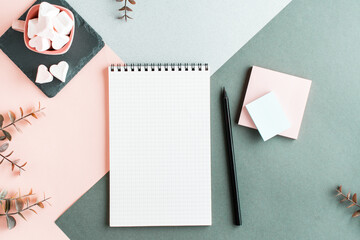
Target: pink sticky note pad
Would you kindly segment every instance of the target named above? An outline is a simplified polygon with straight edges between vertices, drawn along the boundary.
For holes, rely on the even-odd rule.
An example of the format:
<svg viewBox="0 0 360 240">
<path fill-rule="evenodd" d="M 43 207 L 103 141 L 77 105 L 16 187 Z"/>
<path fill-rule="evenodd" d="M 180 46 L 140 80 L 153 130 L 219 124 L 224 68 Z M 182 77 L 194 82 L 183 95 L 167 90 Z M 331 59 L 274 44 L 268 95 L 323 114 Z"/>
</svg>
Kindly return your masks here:
<svg viewBox="0 0 360 240">
<path fill-rule="evenodd" d="M 245 106 L 269 92 L 273 91 L 276 95 L 283 108 L 283 109 L 291 124 L 290 128 L 278 135 L 294 139 L 297 139 L 298 137 L 306 105 L 311 85 L 311 80 L 306 79 L 255 66 L 253 66 L 247 90 L 241 112 L 238 124 L 247 127 L 257 129 Z"/>
</svg>

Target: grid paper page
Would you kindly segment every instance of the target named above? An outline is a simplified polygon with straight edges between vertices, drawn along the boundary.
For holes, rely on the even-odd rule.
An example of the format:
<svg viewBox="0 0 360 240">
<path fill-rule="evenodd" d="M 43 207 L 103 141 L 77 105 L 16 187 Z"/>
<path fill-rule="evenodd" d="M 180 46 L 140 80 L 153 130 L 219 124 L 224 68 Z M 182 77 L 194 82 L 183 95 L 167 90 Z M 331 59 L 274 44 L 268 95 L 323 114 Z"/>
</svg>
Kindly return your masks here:
<svg viewBox="0 0 360 240">
<path fill-rule="evenodd" d="M 195 71 L 157 71 L 145 71 L 143 66 L 141 72 L 135 67 L 135 71 L 118 71 L 116 67 L 114 73 L 109 69 L 110 156 L 110 226 L 114 227 L 139 226 L 174 226 L 211 225 L 211 172 L 210 127 L 210 80 L 209 71 L 196 69 Z"/>
</svg>

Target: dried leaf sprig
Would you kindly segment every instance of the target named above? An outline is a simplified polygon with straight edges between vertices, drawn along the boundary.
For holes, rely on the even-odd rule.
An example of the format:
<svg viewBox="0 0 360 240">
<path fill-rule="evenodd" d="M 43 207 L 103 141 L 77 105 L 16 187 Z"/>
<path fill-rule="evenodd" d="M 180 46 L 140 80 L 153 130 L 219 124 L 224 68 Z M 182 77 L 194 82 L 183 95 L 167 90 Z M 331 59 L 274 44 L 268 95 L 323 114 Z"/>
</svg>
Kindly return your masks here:
<svg viewBox="0 0 360 240">
<path fill-rule="evenodd" d="M 4 155 L 2 153 L 6 151 L 8 149 L 9 145 L 9 143 L 6 143 L 0 146 L 0 156 L 1 160 L 0 161 L 0 166 L 4 161 L 5 160 L 11 164 L 11 166 L 13 172 L 15 167 L 19 169 L 19 173 L 20 175 L 21 171 L 25 171 L 24 166 L 28 163 L 26 162 L 20 165 L 19 164 L 20 159 L 12 160 L 8 158 L 13 154 L 14 151 L 12 151 L 8 154 Z"/>
<path fill-rule="evenodd" d="M 32 192 L 32 188 L 29 193 L 24 195 L 21 195 L 20 190 L 19 193 L 14 196 L 16 197 L 11 197 L 7 198 L 6 196 L 8 195 L 8 191 L 4 189 L 0 193 L 0 202 L 3 212 L 4 213 L 0 213 L 0 217 L 6 217 L 7 226 L 9 230 L 13 229 L 16 225 L 16 219 L 13 217 L 17 215 L 19 216 L 26 220 L 26 219 L 23 214 L 23 212 L 27 211 L 31 211 L 37 214 L 37 213 L 34 209 L 35 206 L 42 208 L 46 207 L 44 205 L 45 202 L 51 205 L 48 201 L 50 197 L 46 198 L 44 193 L 44 195 L 43 199 L 39 201 L 35 200 L 35 202 L 31 203 L 31 198 L 34 194 Z M 13 206 L 15 207 L 14 211 L 11 211 L 11 210 Z"/>
<path fill-rule="evenodd" d="M 134 0 L 115 0 L 118 2 L 122 2 L 124 1 L 124 6 L 118 10 L 121 12 L 122 12 L 123 10 L 124 14 L 118 18 L 121 19 L 125 19 L 126 22 L 129 19 L 134 19 L 128 15 L 128 12 L 134 11 L 129 7 L 127 6 L 127 2 L 128 2 L 133 5 L 137 4 L 136 3 Z"/>
<path fill-rule="evenodd" d="M 343 199 L 340 200 L 340 202 L 345 202 L 345 201 L 349 203 L 349 204 L 347 207 L 347 208 L 356 207 L 360 209 L 360 205 L 358 204 L 357 195 L 356 193 L 352 194 L 351 194 L 350 190 L 346 195 L 342 192 L 342 186 L 339 186 L 336 191 L 337 191 L 337 195 L 335 196 L 339 196 Z M 358 217 L 360 216 L 360 210 L 358 210 L 354 212 L 352 216 L 353 218 Z"/>
<path fill-rule="evenodd" d="M 0 141 L 1 141 L 6 139 L 10 141 L 13 139 L 12 138 L 11 134 L 7 131 L 5 129 L 11 126 L 13 126 L 18 132 L 22 132 L 21 131 L 16 124 L 21 121 L 24 121 L 31 125 L 31 122 L 26 118 L 31 117 L 32 117 L 36 119 L 39 117 L 36 115 L 46 108 L 41 108 L 40 102 L 39 101 L 38 109 L 33 108 L 31 112 L 27 114 L 24 115 L 24 111 L 20 106 L 19 110 L 20 112 L 20 116 L 18 119 L 13 111 L 9 111 L 8 114 L 10 121 L 10 123 L 4 126 L 3 127 L 4 121 L 4 117 L 0 113 L 0 130 L 3 134 L 3 136 L 0 136 Z"/>
</svg>

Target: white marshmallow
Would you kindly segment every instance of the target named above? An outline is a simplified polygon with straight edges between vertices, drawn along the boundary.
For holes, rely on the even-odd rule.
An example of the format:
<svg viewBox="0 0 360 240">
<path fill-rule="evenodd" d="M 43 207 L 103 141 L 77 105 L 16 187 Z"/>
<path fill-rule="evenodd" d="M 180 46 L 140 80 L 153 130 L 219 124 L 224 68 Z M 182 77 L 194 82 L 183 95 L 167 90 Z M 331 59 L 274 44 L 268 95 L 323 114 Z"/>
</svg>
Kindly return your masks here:
<svg viewBox="0 0 360 240">
<path fill-rule="evenodd" d="M 44 38 L 47 38 L 51 40 L 55 35 L 55 31 L 53 27 L 53 23 L 51 17 L 43 17 L 38 19 L 37 27 L 37 31 L 39 31 L 35 34 Z"/>
<path fill-rule="evenodd" d="M 42 2 L 40 5 L 39 12 L 39 18 L 45 17 L 49 17 L 51 18 L 56 16 L 60 11 L 61 10 L 51 4 L 46 2 Z"/>
<path fill-rule="evenodd" d="M 36 78 L 35 82 L 40 84 L 47 83 L 51 82 L 53 79 L 53 77 L 48 70 L 46 66 L 41 64 L 41 65 L 38 66 L 38 69 Z"/>
<path fill-rule="evenodd" d="M 41 52 L 47 50 L 51 47 L 51 41 L 49 39 L 38 36 L 37 36 L 31 39 L 30 38 L 29 45 L 32 47 L 36 49 L 36 50 Z"/>
<path fill-rule="evenodd" d="M 52 65 L 49 70 L 52 75 L 61 81 L 64 82 L 66 81 L 66 78 L 69 67 L 68 63 L 64 61 L 60 61 L 57 65 Z"/>
<path fill-rule="evenodd" d="M 74 22 L 66 12 L 62 11 L 54 18 L 53 19 L 53 25 L 56 31 L 60 33 L 60 34 L 69 35 L 73 27 L 74 23 Z"/>
<path fill-rule="evenodd" d="M 37 25 L 38 23 L 38 18 L 33 18 L 35 19 L 30 19 L 28 22 L 28 27 L 27 34 L 29 38 L 31 38 L 35 37 L 35 35 L 39 32 L 38 29 Z"/>
<path fill-rule="evenodd" d="M 55 33 L 55 34 L 53 38 L 51 39 L 52 41 L 52 48 L 56 50 L 59 50 L 60 49 L 71 40 L 70 39 L 68 36 L 60 34 L 56 32 Z"/>
</svg>

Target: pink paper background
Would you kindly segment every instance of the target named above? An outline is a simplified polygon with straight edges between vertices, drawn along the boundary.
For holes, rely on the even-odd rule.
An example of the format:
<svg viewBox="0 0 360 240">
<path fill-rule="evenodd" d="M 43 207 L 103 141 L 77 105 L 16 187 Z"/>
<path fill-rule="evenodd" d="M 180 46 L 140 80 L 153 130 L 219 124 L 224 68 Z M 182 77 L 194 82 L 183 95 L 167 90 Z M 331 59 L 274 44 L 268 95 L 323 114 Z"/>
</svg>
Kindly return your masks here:
<svg viewBox="0 0 360 240">
<path fill-rule="evenodd" d="M 249 114 L 245 106 L 255 100 L 272 91 L 276 94 L 283 108 L 285 113 L 291 124 L 290 128 L 279 135 L 295 139 L 299 138 L 298 137 L 306 105 L 311 85 L 311 81 L 306 79 L 282 73 L 259 67 L 253 66 L 243 105 L 238 124 L 244 126 L 256 129 L 256 127 Z"/>
<path fill-rule="evenodd" d="M 4 115 L 8 121 L 7 111 L 12 110 L 18 115 L 20 105 L 26 111 L 37 105 L 39 101 L 46 107 L 44 116 L 37 119 L 29 119 L 34 125 L 20 124 L 23 133 L 18 133 L 13 129 L 9 129 L 13 136 L 9 150 L 14 150 L 13 158 L 18 158 L 28 162 L 22 176 L 16 176 L 11 171 L 10 164 L 4 162 L 0 167 L 0 189 L 6 188 L 12 192 L 20 189 L 23 194 L 32 188 L 41 197 L 45 191 L 46 195 L 52 197 L 50 201 L 52 205 L 42 209 L 35 207 L 38 215 L 29 212 L 24 215 L 28 218 L 27 222 L 17 216 L 17 227 L 10 231 L 6 229 L 6 223 L 4 218 L 0 218 L 0 239 L 67 239 L 64 233 L 55 225 L 54 221 L 106 173 L 109 167 L 108 151 L 107 98 L 107 66 L 112 63 L 122 62 L 106 45 L 55 98 L 49 99 L 30 81 L 4 53 L 0 50 L 0 96 L 1 100 L 0 113 Z M 0 0 L 0 36 L 11 26 L 12 21 L 18 18 L 34 1 L 12 0 L 10 5 L 9 0 Z"/>
</svg>

